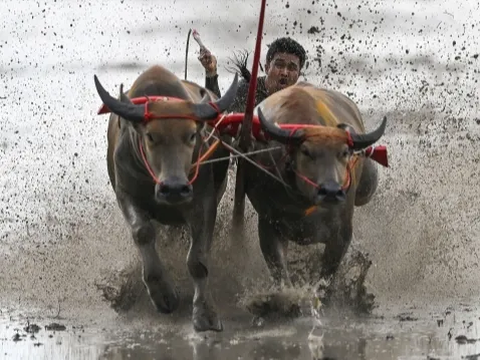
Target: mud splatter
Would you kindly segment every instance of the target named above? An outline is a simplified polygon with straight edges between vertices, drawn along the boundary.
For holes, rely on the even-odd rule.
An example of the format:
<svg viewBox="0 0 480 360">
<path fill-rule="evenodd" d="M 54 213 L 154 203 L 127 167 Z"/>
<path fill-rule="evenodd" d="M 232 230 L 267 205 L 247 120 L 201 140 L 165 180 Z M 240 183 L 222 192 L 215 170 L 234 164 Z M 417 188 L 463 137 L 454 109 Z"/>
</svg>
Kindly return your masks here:
<svg viewBox="0 0 480 360">
<path fill-rule="evenodd" d="M 254 49 L 257 19 L 256 2 L 229 2 L 207 1 L 200 17 L 198 7 L 186 10 L 184 2 L 153 3 L 143 0 L 132 2 L 45 2 L 5 0 L 0 5 L 2 17 L 1 64 L 2 129 L 0 139 L 2 174 L 0 178 L 0 216 L 2 309 L 11 306 L 41 317 L 33 321 L 43 329 L 35 334 L 14 330 L 26 327 L 26 320 L 16 324 L 8 316 L 0 328 L 1 355 L 13 358 L 23 350 L 40 359 L 44 353 L 62 359 L 73 349 L 85 358 L 151 357 L 151 351 L 197 359 L 236 358 L 240 355 L 312 359 L 306 340 L 312 325 L 302 327 L 303 317 L 295 319 L 295 326 L 283 325 L 255 336 L 250 325 L 251 313 L 237 321 L 226 321 L 228 329 L 241 329 L 246 337 L 259 339 L 242 343 L 233 336 L 222 346 L 191 345 L 184 340 L 191 329 L 188 316 L 192 293 L 185 262 L 189 239 L 181 233 L 165 236 L 157 248 L 183 293 L 185 312 L 165 318 L 153 312 L 142 287 L 134 246 L 112 193 L 104 161 L 106 149 L 106 118 L 95 115 L 100 103 L 93 84 L 93 73 L 99 73 L 111 92 L 121 82 L 130 85 L 142 67 L 161 62 L 182 77 L 186 34 L 192 25 L 199 28 L 223 67 L 236 49 Z M 269 2 L 265 44 L 287 32 L 304 44 L 310 59 L 303 78 L 347 94 L 358 103 L 369 130 L 386 114 L 389 122 L 383 143 L 388 146 L 391 168 L 380 172 L 379 191 L 370 205 L 356 210 L 354 218 L 355 245 L 363 255 L 346 259 L 344 275 L 332 280 L 335 303 L 364 304 L 375 303 L 368 325 L 350 319 L 336 324 L 325 317 L 322 357 L 383 360 L 388 352 L 397 357 L 413 356 L 439 358 L 457 355 L 474 359 L 480 351 L 478 343 L 457 344 L 455 336 L 477 339 L 478 314 L 456 305 L 465 298 L 467 304 L 478 304 L 480 226 L 478 216 L 480 189 L 477 185 L 479 156 L 478 127 L 478 3 L 469 0 L 460 7 L 449 1 L 412 2 L 402 1 L 351 4 L 339 1 L 320 1 Z M 213 248 L 211 278 L 215 298 L 226 317 L 232 315 L 245 290 L 261 293 L 271 285 L 258 243 L 255 215 L 248 203 L 246 213 L 247 237 L 244 243 L 230 244 L 228 233 L 233 190 L 231 181 L 221 205 Z M 323 249 L 314 247 L 292 254 L 289 264 L 298 270 L 297 278 L 316 279 L 315 269 L 304 264 L 314 263 Z M 133 333 L 127 341 L 122 333 L 113 345 L 102 331 L 93 334 L 85 347 L 71 326 L 88 317 L 89 332 L 105 326 Z M 204 71 L 191 52 L 188 79 L 204 84 Z M 59 303 L 67 331 L 47 332 L 44 326 L 57 321 Z M 224 92 L 233 77 L 220 70 L 219 85 Z M 418 321 L 401 321 L 394 316 L 407 312 Z M 441 300 L 452 306 L 446 313 Z M 425 306 L 411 312 L 412 304 Z M 452 320 L 463 315 L 465 323 Z M 168 335 L 170 325 L 176 335 Z"/>
</svg>

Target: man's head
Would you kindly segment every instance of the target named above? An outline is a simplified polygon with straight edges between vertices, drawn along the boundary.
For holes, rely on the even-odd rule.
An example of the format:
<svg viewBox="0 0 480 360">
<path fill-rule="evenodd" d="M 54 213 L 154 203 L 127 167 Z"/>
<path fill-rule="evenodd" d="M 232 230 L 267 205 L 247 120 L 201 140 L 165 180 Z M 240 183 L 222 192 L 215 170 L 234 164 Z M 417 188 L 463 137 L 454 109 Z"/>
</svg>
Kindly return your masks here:
<svg viewBox="0 0 480 360">
<path fill-rule="evenodd" d="M 283 37 L 272 42 L 267 52 L 265 68 L 267 74 L 266 83 L 267 92 L 270 95 L 277 91 L 283 89 L 296 83 L 299 77 L 300 72 L 304 65 L 306 60 L 306 52 L 302 45 L 288 37 Z"/>
</svg>

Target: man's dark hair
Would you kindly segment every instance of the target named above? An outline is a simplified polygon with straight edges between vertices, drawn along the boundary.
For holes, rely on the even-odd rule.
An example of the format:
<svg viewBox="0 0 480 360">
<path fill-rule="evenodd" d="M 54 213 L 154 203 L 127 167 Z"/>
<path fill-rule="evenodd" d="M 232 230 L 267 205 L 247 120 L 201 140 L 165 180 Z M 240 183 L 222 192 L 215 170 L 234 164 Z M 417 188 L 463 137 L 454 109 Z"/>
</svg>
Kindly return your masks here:
<svg viewBox="0 0 480 360">
<path fill-rule="evenodd" d="M 270 48 L 267 50 L 266 60 L 268 64 L 278 52 L 293 54 L 299 57 L 300 63 L 300 70 L 304 66 L 306 59 L 306 52 L 302 45 L 287 36 L 282 38 L 278 38 L 269 45 L 266 45 Z M 233 73 L 237 72 L 248 82 L 251 80 L 251 73 L 247 67 L 247 63 L 249 55 L 249 51 L 245 50 L 235 54 L 235 58 L 229 58 L 233 65 L 226 68 L 228 71 Z M 263 72 L 262 64 L 259 64 L 261 68 Z"/>
<path fill-rule="evenodd" d="M 306 59 L 306 52 L 302 45 L 297 42 L 289 37 L 283 37 L 275 40 L 270 44 L 267 52 L 266 59 L 267 65 L 272 60 L 276 53 L 287 53 L 295 55 L 299 57 L 300 63 L 300 70 L 304 66 Z"/>
</svg>

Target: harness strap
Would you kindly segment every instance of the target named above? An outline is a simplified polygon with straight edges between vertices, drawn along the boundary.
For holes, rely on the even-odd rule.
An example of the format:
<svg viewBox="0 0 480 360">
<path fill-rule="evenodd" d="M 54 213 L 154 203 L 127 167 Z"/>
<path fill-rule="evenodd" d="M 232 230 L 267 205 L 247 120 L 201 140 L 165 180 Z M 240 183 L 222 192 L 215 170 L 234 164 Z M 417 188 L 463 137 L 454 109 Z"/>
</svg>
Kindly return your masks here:
<svg viewBox="0 0 480 360">
<path fill-rule="evenodd" d="M 189 180 L 189 185 L 193 184 L 197 178 L 199 173 L 199 169 L 202 162 L 210 158 L 221 143 L 221 140 L 216 140 L 205 152 L 202 156 L 202 149 L 205 145 L 205 141 L 202 141 L 202 145 L 201 145 L 198 153 L 197 160 L 193 165 L 192 163 L 192 168 L 190 172 L 194 171 L 194 174 L 191 180 Z M 148 161 L 146 157 L 143 145 L 141 141 L 139 141 L 139 148 L 142 159 L 144 163 L 145 167 L 156 184 L 160 184 L 161 183 L 155 174 Z"/>
<path fill-rule="evenodd" d="M 345 180 L 342 189 L 347 191 L 350 187 L 352 178 L 351 173 L 359 159 L 358 154 L 353 161 L 352 159 L 348 164 L 347 167 L 347 172 Z M 304 212 L 304 216 L 306 217 L 310 215 L 316 211 L 318 209 L 319 205 L 313 205 L 305 210 Z M 319 188 L 319 186 L 311 181 L 311 180 L 298 173 L 295 171 L 296 174 L 301 178 L 317 188 Z"/>
</svg>

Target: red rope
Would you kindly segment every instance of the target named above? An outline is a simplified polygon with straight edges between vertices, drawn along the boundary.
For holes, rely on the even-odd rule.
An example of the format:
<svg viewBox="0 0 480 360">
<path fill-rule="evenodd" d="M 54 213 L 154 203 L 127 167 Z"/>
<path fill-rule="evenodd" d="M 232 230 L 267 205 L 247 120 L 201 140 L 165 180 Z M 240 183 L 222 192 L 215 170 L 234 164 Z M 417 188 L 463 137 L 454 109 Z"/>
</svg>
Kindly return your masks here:
<svg viewBox="0 0 480 360">
<path fill-rule="evenodd" d="M 160 184 L 160 182 L 158 178 L 156 176 L 147 159 L 146 158 L 142 142 L 140 140 L 139 143 L 139 148 L 141 155 L 142 159 L 147 170 L 154 181 L 155 183 Z"/>
<path fill-rule="evenodd" d="M 221 142 L 222 141 L 218 140 L 210 146 L 204 154 L 202 154 L 202 150 L 205 145 L 205 141 L 203 141 L 199 149 L 196 162 L 192 165 L 194 172 L 193 177 L 189 180 L 188 184 L 191 185 L 195 182 L 199 174 L 199 170 L 202 163 L 204 161 L 213 155 L 214 151 L 217 149 Z M 139 141 L 139 148 L 142 159 L 145 167 L 152 178 L 156 184 L 160 184 L 161 182 L 156 176 L 147 159 L 144 150 L 143 145 L 141 141 Z"/>
<path fill-rule="evenodd" d="M 168 119 L 172 118 L 183 119 L 188 119 L 198 121 L 199 119 L 194 116 L 188 115 L 168 115 L 156 115 L 150 112 L 148 108 L 149 103 L 159 101 L 171 101 L 176 102 L 187 101 L 184 99 L 174 97 L 156 96 L 145 96 L 143 97 L 131 98 L 130 101 L 134 104 L 144 104 L 144 123 L 148 122 L 155 119 Z M 212 102 L 207 103 L 217 111 L 218 115 L 216 119 L 209 121 L 209 123 L 214 123 L 220 119 L 221 115 L 220 110 L 216 104 Z M 104 114 L 112 112 L 104 103 L 100 109 L 99 108 L 98 114 Z"/>
<path fill-rule="evenodd" d="M 351 180 L 352 176 L 351 175 L 352 169 L 354 169 L 356 164 L 358 160 L 358 157 L 355 157 L 355 159 L 350 161 L 347 165 L 347 173 L 342 186 L 341 189 L 345 191 L 347 191 L 349 188 L 351 184 Z M 295 174 L 310 185 L 318 189 L 322 188 L 321 187 L 307 177 L 298 172 L 298 171 L 294 170 Z"/>
<path fill-rule="evenodd" d="M 260 61 L 261 47 L 262 38 L 266 4 L 266 0 L 262 0 L 258 26 L 257 33 L 256 43 L 253 62 L 252 68 L 252 72 L 250 80 L 245 113 L 244 116 L 250 121 L 243 122 L 242 129 L 242 136 L 241 143 L 243 143 L 242 139 L 246 142 L 250 139 L 250 134 L 252 130 L 253 115 L 253 111 L 255 106 L 255 97 L 256 93 L 257 83 L 258 70 Z M 249 145 L 245 143 L 244 145 Z"/>
</svg>

